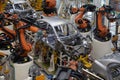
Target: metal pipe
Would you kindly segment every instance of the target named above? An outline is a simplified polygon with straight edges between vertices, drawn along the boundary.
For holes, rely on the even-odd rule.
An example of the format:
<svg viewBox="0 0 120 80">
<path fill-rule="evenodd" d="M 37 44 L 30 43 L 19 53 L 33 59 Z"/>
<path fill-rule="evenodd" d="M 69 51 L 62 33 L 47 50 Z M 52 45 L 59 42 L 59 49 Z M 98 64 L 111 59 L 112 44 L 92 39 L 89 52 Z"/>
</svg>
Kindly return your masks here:
<svg viewBox="0 0 120 80">
<path fill-rule="evenodd" d="M 93 73 L 92 73 L 89 71 L 83 68 L 82 67 L 82 71 L 83 71 L 89 75 L 94 76 L 92 77 L 96 78 L 100 80 L 104 80 L 104 79 L 100 77 Z"/>
</svg>

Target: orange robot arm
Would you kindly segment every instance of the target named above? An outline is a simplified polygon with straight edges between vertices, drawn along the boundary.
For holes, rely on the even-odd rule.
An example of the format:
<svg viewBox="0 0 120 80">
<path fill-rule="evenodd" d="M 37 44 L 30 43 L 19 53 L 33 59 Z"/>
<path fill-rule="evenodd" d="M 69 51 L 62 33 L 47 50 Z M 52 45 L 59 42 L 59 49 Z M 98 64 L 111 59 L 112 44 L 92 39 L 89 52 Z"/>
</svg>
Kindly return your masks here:
<svg viewBox="0 0 120 80">
<path fill-rule="evenodd" d="M 75 21 L 78 25 L 79 23 L 79 18 L 80 20 L 83 16 L 85 12 L 85 8 L 80 8 L 81 13 L 76 16 L 75 19 Z"/>
<path fill-rule="evenodd" d="M 38 32 L 39 28 L 38 28 L 34 26 L 31 26 L 27 29 L 30 31 L 35 32 L 33 33 Z"/>
<path fill-rule="evenodd" d="M 55 8 L 56 4 L 56 0 L 46 0 L 46 4 L 48 8 Z"/>
<path fill-rule="evenodd" d="M 99 36 L 102 37 L 106 36 L 108 32 L 108 28 L 104 25 L 102 23 L 102 18 L 103 14 L 100 12 L 98 12 L 98 29 L 100 32 L 99 31 Z M 103 9 L 104 10 L 102 7 L 101 10 Z"/>
<path fill-rule="evenodd" d="M 11 37 L 13 38 L 16 37 L 16 34 L 18 38 L 19 36 L 19 39 L 18 39 L 20 43 L 20 45 L 24 52 L 21 54 L 19 55 L 22 56 L 27 56 L 27 53 L 31 51 L 32 49 L 32 45 L 26 41 L 25 36 L 25 29 L 28 29 L 29 30 L 33 32 L 37 32 L 39 29 L 37 27 L 28 25 L 26 23 L 21 21 L 17 21 L 17 23 L 14 23 L 15 27 L 17 31 L 8 29 L 9 28 L 4 27 L 4 21 L 5 23 L 4 18 L 5 17 L 1 17 L 2 20 L 3 18 L 3 22 L 1 19 L 1 23 L 0 27 L 1 25 L 0 30 L 1 30 L 7 34 Z M 17 20 L 18 16 L 17 18 L 17 15 L 13 15 L 12 18 L 13 19 L 10 18 L 11 21 L 12 19 L 14 20 L 12 21 Z M 25 28 L 23 27 L 25 26 Z M 2 15 L 2 14 L 1 13 L 1 15 Z M 27 25 L 27 28 L 26 26 Z"/>
<path fill-rule="evenodd" d="M 78 66 L 78 61 L 72 60 L 69 62 L 69 68 L 71 68 L 71 69 L 76 71 Z"/>
<path fill-rule="evenodd" d="M 81 13 L 76 16 L 75 19 L 75 21 L 78 25 L 79 23 L 79 28 L 86 28 L 88 26 L 88 22 L 90 22 L 86 19 L 84 19 L 82 18 L 85 13 L 85 11 L 86 9 L 82 7 L 83 8 L 80 8 Z"/>
<path fill-rule="evenodd" d="M 103 37 L 107 36 L 108 32 L 109 34 L 109 30 L 105 25 L 101 24 L 103 23 L 102 19 L 103 21 L 102 17 L 105 16 L 107 17 L 109 21 L 115 21 L 114 15 L 111 15 L 111 11 L 113 11 L 113 9 L 109 6 L 104 5 L 104 6 L 101 7 L 97 13 L 97 25 L 99 33 L 97 34 L 101 37 Z M 109 17 L 110 15 L 110 19 Z"/>
<path fill-rule="evenodd" d="M 56 5 L 56 0 L 44 0 L 44 1 L 43 5 L 44 3 L 43 10 L 43 15 L 46 16 L 50 17 L 51 16 L 55 16 L 57 12 L 55 7 Z"/>
<path fill-rule="evenodd" d="M 83 16 L 87 11 L 91 11 L 91 12 L 95 11 L 96 7 L 94 5 L 88 4 L 87 5 L 83 5 L 80 9 L 80 13 L 75 17 L 75 22 L 80 26 L 78 27 L 84 29 L 88 27 L 90 22 L 89 20 L 83 18 Z"/>
<path fill-rule="evenodd" d="M 28 28 L 21 28 L 21 27 L 25 26 L 27 24 L 21 21 L 19 21 L 19 22 L 16 26 L 17 29 L 19 29 L 20 27 L 21 29 L 20 28 L 19 33 L 20 39 L 19 40 L 22 47 L 25 52 L 21 55 L 23 56 L 27 56 L 27 53 L 31 51 L 32 49 L 32 45 L 26 41 L 25 36 L 25 29 L 27 29 L 33 32 L 36 32 L 40 29 L 34 26 L 30 26 L 30 28 L 28 25 Z"/>
<path fill-rule="evenodd" d="M 5 19 L 7 18 L 7 15 L 3 13 L 0 13 L 0 19 L 1 17 L 0 24 L 0 30 L 7 34 L 10 38 L 14 38 L 16 35 L 16 34 L 15 30 L 12 30 L 5 27 L 4 24 L 6 23 Z"/>
<path fill-rule="evenodd" d="M 16 35 L 16 34 L 14 30 L 11 30 L 7 28 L 3 27 L 4 28 L 0 28 L 0 30 L 1 30 L 7 34 L 7 35 L 12 36 L 10 34 L 14 35 L 15 37 Z"/>
<path fill-rule="evenodd" d="M 32 48 L 31 44 L 26 41 L 25 38 L 24 30 L 20 30 L 20 40 L 22 47 L 24 51 L 28 52 L 32 50 Z M 27 53 L 22 53 L 23 56 L 27 56 Z"/>
</svg>

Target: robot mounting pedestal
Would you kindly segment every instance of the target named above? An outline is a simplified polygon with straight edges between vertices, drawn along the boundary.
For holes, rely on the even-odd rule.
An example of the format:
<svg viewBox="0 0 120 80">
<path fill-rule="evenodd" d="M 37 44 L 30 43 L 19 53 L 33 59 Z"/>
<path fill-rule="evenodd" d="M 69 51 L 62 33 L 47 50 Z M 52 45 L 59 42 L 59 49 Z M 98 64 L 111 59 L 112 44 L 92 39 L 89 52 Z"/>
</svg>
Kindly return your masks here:
<svg viewBox="0 0 120 80">
<path fill-rule="evenodd" d="M 94 59 L 98 59 L 104 56 L 105 54 L 112 53 L 111 46 L 111 40 L 104 42 L 99 41 L 95 39 L 94 38 L 92 43 L 93 49 L 93 53 L 91 53 L 92 58 Z"/>
<path fill-rule="evenodd" d="M 5 80 L 5 77 L 4 76 L 0 76 L 0 80 Z"/>
<path fill-rule="evenodd" d="M 32 58 L 29 62 L 23 63 L 20 64 L 16 63 L 13 64 L 15 71 L 15 80 L 24 80 L 29 77 L 28 76 L 29 69 L 33 64 L 33 60 Z"/>
</svg>

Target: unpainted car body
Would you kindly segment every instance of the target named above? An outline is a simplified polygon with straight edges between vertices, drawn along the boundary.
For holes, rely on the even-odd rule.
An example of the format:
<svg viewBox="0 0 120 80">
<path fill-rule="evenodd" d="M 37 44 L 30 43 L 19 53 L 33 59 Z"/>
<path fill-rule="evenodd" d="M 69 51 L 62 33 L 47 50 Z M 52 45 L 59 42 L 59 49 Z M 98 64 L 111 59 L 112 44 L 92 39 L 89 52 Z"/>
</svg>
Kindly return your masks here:
<svg viewBox="0 0 120 80">
<path fill-rule="evenodd" d="M 42 19 L 36 21 L 35 25 L 39 25 L 37 26 L 41 28 L 40 29 L 46 34 L 44 35 L 45 34 L 41 35 L 38 35 L 38 39 L 37 42 L 41 42 L 46 45 L 50 47 L 53 51 L 54 50 L 58 52 L 62 52 L 65 53 L 70 56 L 78 56 L 78 58 L 81 54 L 85 55 L 89 53 L 90 49 L 90 45 L 87 40 L 87 39 L 83 37 L 72 23 L 67 20 L 61 18 L 54 16 L 56 17 L 50 17 Z"/>
<path fill-rule="evenodd" d="M 28 14 L 32 14 L 34 11 L 34 10 L 31 6 L 29 2 L 30 1 L 24 0 L 9 0 L 11 1 L 7 4 L 6 9 L 7 12 L 14 13 L 24 16 Z"/>
<path fill-rule="evenodd" d="M 94 61 L 93 63 L 92 70 L 97 74 L 104 78 L 106 80 L 120 80 L 120 60 L 119 56 L 120 58 L 120 53 L 118 52 L 113 52 L 115 53 L 111 53 L 107 54 L 99 59 Z"/>
<path fill-rule="evenodd" d="M 67 20 L 61 18 L 54 16 L 56 17 L 50 17 L 42 19 L 37 20 L 35 23 L 35 25 L 39 25 L 37 26 L 42 30 L 43 34 L 41 36 L 38 31 L 38 35 L 37 40 L 35 44 L 35 48 L 34 52 L 36 56 L 39 56 L 46 65 L 46 61 L 51 64 L 52 62 L 53 64 L 53 66 L 58 65 L 64 65 L 64 63 L 69 61 L 71 57 L 75 59 L 75 58 L 79 58 L 81 54 L 82 55 L 86 55 L 89 54 L 91 45 L 89 44 L 91 43 L 88 43 L 87 39 L 83 37 L 72 23 Z M 53 57 L 51 56 L 54 55 Z M 54 59 L 51 59 L 52 58 Z M 67 66 L 67 63 L 66 64 Z"/>
</svg>

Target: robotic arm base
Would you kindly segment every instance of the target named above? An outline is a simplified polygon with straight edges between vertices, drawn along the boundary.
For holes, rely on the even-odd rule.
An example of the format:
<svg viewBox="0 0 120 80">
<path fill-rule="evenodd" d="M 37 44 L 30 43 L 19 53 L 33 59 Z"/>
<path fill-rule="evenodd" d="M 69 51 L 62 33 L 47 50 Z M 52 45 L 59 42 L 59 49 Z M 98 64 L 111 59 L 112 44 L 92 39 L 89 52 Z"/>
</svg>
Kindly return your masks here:
<svg viewBox="0 0 120 80">
<path fill-rule="evenodd" d="M 99 31 L 95 30 L 94 33 L 94 38 L 102 42 L 105 42 L 111 40 L 112 35 L 111 35 L 110 31 L 109 34 L 108 32 L 106 36 L 102 37 L 99 35 Z"/>
</svg>

